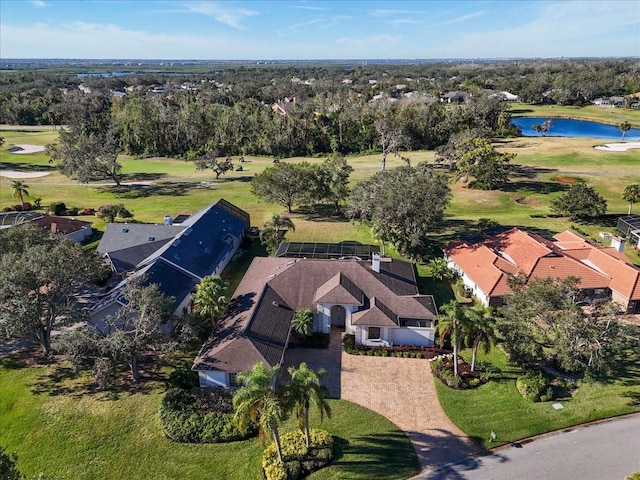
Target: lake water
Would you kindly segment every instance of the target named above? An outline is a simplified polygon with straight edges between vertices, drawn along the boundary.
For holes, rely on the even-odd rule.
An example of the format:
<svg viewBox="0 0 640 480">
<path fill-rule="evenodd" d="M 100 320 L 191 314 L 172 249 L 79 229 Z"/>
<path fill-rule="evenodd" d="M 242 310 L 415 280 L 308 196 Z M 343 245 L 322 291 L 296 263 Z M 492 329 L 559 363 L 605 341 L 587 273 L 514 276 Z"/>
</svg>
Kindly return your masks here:
<svg viewBox="0 0 640 480">
<path fill-rule="evenodd" d="M 541 136 L 541 134 L 536 132 L 532 129 L 532 125 L 541 125 L 546 119 L 551 121 L 551 127 L 545 135 L 550 136 L 573 137 L 599 138 L 603 139 L 620 141 L 622 137 L 622 133 L 618 126 L 589 121 L 558 118 L 528 117 L 512 118 L 512 124 L 521 127 L 523 136 Z M 625 135 L 625 141 L 636 141 L 640 140 L 640 129 L 632 128 Z"/>
</svg>

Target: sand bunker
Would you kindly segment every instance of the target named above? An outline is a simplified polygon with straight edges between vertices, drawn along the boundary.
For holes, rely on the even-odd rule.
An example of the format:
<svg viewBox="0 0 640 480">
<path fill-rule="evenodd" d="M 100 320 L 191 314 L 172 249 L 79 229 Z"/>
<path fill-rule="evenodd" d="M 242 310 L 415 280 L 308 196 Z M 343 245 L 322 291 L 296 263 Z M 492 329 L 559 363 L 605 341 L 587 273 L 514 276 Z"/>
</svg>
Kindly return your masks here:
<svg viewBox="0 0 640 480">
<path fill-rule="evenodd" d="M 45 146 L 26 144 L 17 144 L 12 147 L 8 149 L 8 152 L 18 154 L 25 154 L 36 153 L 41 152 L 45 150 Z"/>
<path fill-rule="evenodd" d="M 619 143 L 600 145 L 593 147 L 596 149 L 606 151 L 623 152 L 629 149 L 640 148 L 640 142 L 629 142 L 625 143 Z"/>
<path fill-rule="evenodd" d="M 32 178 L 37 178 L 46 176 L 50 174 L 50 172 L 25 172 L 9 170 L 0 170 L 0 175 L 9 178 L 17 179 Z"/>
</svg>

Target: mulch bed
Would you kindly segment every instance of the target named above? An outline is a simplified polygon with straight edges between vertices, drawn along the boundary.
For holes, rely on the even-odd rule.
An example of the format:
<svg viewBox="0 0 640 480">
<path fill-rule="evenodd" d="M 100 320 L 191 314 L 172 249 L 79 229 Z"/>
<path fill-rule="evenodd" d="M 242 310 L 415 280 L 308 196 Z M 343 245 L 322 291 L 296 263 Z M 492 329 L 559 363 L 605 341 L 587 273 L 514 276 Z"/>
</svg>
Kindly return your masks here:
<svg viewBox="0 0 640 480">
<path fill-rule="evenodd" d="M 440 379 L 443 383 L 451 388 L 458 389 L 465 389 L 476 388 L 488 382 L 488 380 L 478 368 L 476 364 L 476 371 L 471 371 L 471 365 L 462 358 L 458 356 L 458 371 L 459 381 L 453 380 L 453 357 L 446 357 L 442 359 L 439 367 L 434 365 L 433 372 L 436 377 Z"/>
</svg>

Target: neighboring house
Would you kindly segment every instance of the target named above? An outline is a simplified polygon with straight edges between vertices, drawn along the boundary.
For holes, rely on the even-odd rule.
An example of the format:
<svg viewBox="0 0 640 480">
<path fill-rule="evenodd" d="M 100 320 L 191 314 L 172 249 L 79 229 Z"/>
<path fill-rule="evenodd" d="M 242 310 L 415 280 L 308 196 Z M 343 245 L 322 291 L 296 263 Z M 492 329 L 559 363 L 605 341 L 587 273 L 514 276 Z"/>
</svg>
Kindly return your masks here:
<svg viewBox="0 0 640 480">
<path fill-rule="evenodd" d="M 328 334 L 333 326 L 355 335 L 356 343 L 382 346 L 394 344 L 404 344 L 430 346 L 434 344 L 434 323 L 437 312 L 433 296 L 419 295 L 413 265 L 396 259 L 383 259 L 375 252 L 371 261 L 351 259 L 329 259 L 258 257 L 254 259 L 234 294 L 225 317 L 202 348 L 195 360 L 192 369 L 198 371 L 201 386 L 234 386 L 237 372 L 248 370 L 256 363 L 261 361 L 272 367 L 283 363 L 290 334 L 292 319 L 297 311 L 308 308 L 312 310 L 314 318 L 314 331 Z"/>
<path fill-rule="evenodd" d="M 50 215 L 44 215 L 41 213 L 33 211 L 27 211 L 23 212 L 11 212 L 0 214 L 0 229 L 9 228 L 13 226 L 30 223 L 43 229 L 62 236 L 70 240 L 80 243 L 92 235 L 93 231 L 91 222 L 76 220 L 75 218 Z"/>
<path fill-rule="evenodd" d="M 502 91 L 489 95 L 489 98 L 497 98 L 502 101 L 507 102 L 519 102 L 520 100 L 518 96 L 507 91 Z"/>
<path fill-rule="evenodd" d="M 285 117 L 290 112 L 296 103 L 296 97 L 286 97 L 283 101 L 272 104 L 271 108 L 275 112 Z"/>
<path fill-rule="evenodd" d="M 627 313 L 640 313 L 640 269 L 632 264 L 623 252 L 624 241 L 618 237 L 613 238 L 611 247 L 594 246 L 576 234 L 566 231 L 555 235 L 555 241 L 549 240 L 538 235 L 515 228 L 479 243 L 471 244 L 461 241 L 453 242 L 444 249 L 449 266 L 461 276 L 466 289 L 475 295 L 483 305 L 502 306 L 505 296 L 513 293 L 506 282 L 510 275 L 521 274 L 528 279 L 549 277 L 562 279 L 570 277 L 578 278 L 582 299 L 588 302 L 594 299 L 610 297 L 624 308 Z"/>
<path fill-rule="evenodd" d="M 78 243 L 82 243 L 86 239 L 92 235 L 93 231 L 91 222 L 78 220 L 74 218 L 51 215 L 44 215 L 34 219 L 31 223 L 41 228 L 63 236 Z"/>
<path fill-rule="evenodd" d="M 624 97 L 618 96 L 613 96 L 609 97 L 601 97 L 596 99 L 592 101 L 593 104 L 599 106 L 615 107 L 619 107 L 624 106 L 625 101 Z"/>
<path fill-rule="evenodd" d="M 466 92 L 462 91 L 455 91 L 453 92 L 449 92 L 441 96 L 440 101 L 445 103 L 456 104 L 467 103 L 470 101 L 471 95 Z"/>
<path fill-rule="evenodd" d="M 628 238 L 631 245 L 635 245 L 635 248 L 640 248 L 640 215 L 627 215 L 618 218 L 617 225 L 617 229 L 624 235 Z"/>
<path fill-rule="evenodd" d="M 96 325 L 108 315 L 113 315 L 121 306 L 121 294 L 130 278 L 146 275 L 146 284 L 157 283 L 164 294 L 175 298 L 174 311 L 176 315 L 181 315 L 190 307 L 191 293 L 204 276 L 220 274 L 238 249 L 250 225 L 249 214 L 221 198 L 215 203 L 188 217 L 179 224 L 174 224 L 169 217 L 165 217 L 165 225 L 129 224 L 109 224 L 97 249 L 108 261 L 116 273 L 126 275 L 125 279 L 106 297 L 91 309 L 91 320 Z"/>
</svg>

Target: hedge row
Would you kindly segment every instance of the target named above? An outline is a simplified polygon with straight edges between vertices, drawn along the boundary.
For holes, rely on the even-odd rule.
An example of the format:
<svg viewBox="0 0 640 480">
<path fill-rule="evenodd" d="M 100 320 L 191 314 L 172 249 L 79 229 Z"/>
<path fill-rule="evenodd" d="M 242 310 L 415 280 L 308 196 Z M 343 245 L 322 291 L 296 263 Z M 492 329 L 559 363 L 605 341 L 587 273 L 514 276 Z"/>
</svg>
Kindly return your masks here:
<svg viewBox="0 0 640 480">
<path fill-rule="evenodd" d="M 355 343 L 355 336 L 351 334 L 345 334 L 343 340 L 343 347 L 346 353 L 356 355 L 391 357 L 408 358 L 422 358 L 431 359 L 444 354 L 450 353 L 449 351 L 435 347 L 423 347 L 407 345 L 396 345 L 387 347 L 369 346 Z"/>
<path fill-rule="evenodd" d="M 190 390 L 179 388 L 169 389 L 162 401 L 159 412 L 159 417 L 164 433 L 171 439 L 177 442 L 202 443 L 220 443 L 241 440 L 256 434 L 256 428 L 251 426 L 243 436 L 233 422 L 232 393 L 225 389 L 203 389 L 197 388 Z"/>
</svg>

